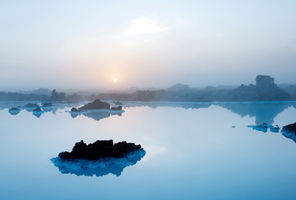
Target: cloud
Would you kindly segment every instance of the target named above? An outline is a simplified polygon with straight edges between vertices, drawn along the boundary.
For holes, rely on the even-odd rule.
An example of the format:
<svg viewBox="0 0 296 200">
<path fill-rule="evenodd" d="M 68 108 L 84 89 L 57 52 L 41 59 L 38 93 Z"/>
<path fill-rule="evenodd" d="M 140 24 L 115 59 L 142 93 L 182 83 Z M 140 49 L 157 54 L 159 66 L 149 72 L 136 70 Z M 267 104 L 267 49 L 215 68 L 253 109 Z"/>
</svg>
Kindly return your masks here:
<svg viewBox="0 0 296 200">
<path fill-rule="evenodd" d="M 142 17 L 132 20 L 130 27 L 128 29 L 127 33 L 131 35 L 148 34 L 152 34 L 166 31 L 170 30 L 170 27 L 168 26 L 163 25 L 154 20 L 150 19 L 147 17 Z"/>
</svg>

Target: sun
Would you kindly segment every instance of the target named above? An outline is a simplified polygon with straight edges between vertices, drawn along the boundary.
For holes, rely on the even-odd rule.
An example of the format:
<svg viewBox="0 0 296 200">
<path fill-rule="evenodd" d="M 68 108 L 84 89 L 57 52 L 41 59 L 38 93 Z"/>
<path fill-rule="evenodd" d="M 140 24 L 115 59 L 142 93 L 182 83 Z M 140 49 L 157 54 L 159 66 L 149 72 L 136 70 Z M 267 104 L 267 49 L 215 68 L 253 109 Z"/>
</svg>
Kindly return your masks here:
<svg viewBox="0 0 296 200">
<path fill-rule="evenodd" d="M 113 80 L 113 84 L 114 82 L 116 84 L 118 81 L 118 79 L 114 78 Z"/>
</svg>

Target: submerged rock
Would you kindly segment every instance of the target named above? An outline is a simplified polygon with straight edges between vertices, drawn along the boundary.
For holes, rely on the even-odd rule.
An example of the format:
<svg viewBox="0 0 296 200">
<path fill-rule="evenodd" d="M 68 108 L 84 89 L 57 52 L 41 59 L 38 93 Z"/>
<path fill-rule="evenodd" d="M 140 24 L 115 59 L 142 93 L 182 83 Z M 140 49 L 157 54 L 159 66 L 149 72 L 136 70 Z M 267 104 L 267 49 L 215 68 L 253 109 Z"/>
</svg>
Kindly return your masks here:
<svg viewBox="0 0 296 200">
<path fill-rule="evenodd" d="M 120 176 L 122 172 L 125 167 L 135 165 L 139 161 L 145 156 L 145 151 L 143 149 L 129 153 L 125 156 L 121 158 L 104 158 L 97 160 L 74 159 L 62 159 L 58 157 L 51 159 L 52 163 L 57 167 L 62 174 L 74 174 L 78 176 L 84 175 L 85 176 L 92 176 L 94 175 L 98 177 L 106 175 L 111 173 L 117 176 Z"/>
<path fill-rule="evenodd" d="M 97 140 L 95 143 L 85 144 L 82 139 L 81 141 L 76 143 L 71 152 L 62 152 L 59 154 L 59 158 L 68 160 L 69 159 L 79 159 L 94 160 L 98 160 L 98 159 L 111 157 L 116 158 L 121 158 L 132 152 L 143 150 L 141 146 L 142 145 L 137 145 L 133 143 L 128 143 L 124 141 L 113 144 L 113 140 Z"/>
<path fill-rule="evenodd" d="M 18 107 L 13 107 L 9 109 L 9 113 L 12 115 L 18 115 L 16 114 L 20 113 L 21 109 Z"/>
<path fill-rule="evenodd" d="M 87 110 L 102 109 L 108 109 L 109 111 L 110 107 L 110 104 L 106 102 L 101 101 L 101 100 L 98 99 L 94 101 L 83 106 L 77 109 L 81 111 Z"/>
</svg>

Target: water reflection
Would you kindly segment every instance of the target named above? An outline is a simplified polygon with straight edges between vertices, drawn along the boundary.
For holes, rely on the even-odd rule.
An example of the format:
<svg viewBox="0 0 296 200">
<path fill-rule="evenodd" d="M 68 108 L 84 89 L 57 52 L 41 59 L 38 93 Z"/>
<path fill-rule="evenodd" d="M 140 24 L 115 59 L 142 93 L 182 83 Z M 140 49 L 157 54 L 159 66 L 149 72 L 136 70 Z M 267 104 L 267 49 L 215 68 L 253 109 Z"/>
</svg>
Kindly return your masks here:
<svg viewBox="0 0 296 200">
<path fill-rule="evenodd" d="M 13 107 L 9 109 L 8 112 L 12 115 L 16 115 L 20 113 L 21 112 L 21 108 L 17 107 Z"/>
<path fill-rule="evenodd" d="M 38 118 L 40 118 L 40 116 L 45 112 L 39 109 L 36 109 L 32 111 L 32 114 Z"/>
<path fill-rule="evenodd" d="M 13 115 L 13 116 L 17 115 L 23 110 L 24 110 L 30 113 L 38 118 L 40 118 L 42 114 L 46 113 L 46 112 L 54 114 L 60 109 L 64 109 L 72 105 L 77 105 L 75 104 L 68 104 L 58 103 L 54 105 L 52 104 L 46 103 L 40 104 L 40 102 L 29 103 L 27 102 L 1 102 L 0 105 L 0 110 L 9 108 L 8 109 L 9 114 Z"/>
<path fill-rule="evenodd" d="M 208 108 L 212 105 L 216 105 L 227 109 L 234 113 L 238 114 L 242 117 L 248 116 L 255 117 L 255 124 L 258 125 L 265 123 L 271 126 L 274 122 L 274 118 L 280 113 L 289 107 L 292 106 L 296 108 L 296 102 L 226 102 L 222 103 L 214 102 L 215 103 L 207 102 L 202 103 L 186 102 L 123 102 L 124 107 L 131 107 L 146 106 L 151 108 L 166 107 L 178 107 L 188 109 L 193 109 Z M 11 108 L 19 108 L 20 110 L 9 110 L 10 115 L 16 115 L 20 113 L 20 111 L 24 109 L 29 112 L 31 112 L 36 116 L 40 117 L 43 113 L 39 113 L 33 112 L 37 107 L 40 107 L 44 112 L 51 112 L 54 114 L 56 113 L 58 109 L 64 109 L 78 104 L 59 104 L 48 106 L 39 106 L 40 103 L 28 103 L 23 107 L 24 103 L 20 102 L 0 102 L 0 109 Z M 73 119 L 74 118 L 81 114 L 85 116 L 93 119 L 97 121 L 115 115 L 121 116 L 122 113 L 118 112 L 104 112 L 99 112 L 72 113 L 70 113 Z"/>
<path fill-rule="evenodd" d="M 210 107 L 213 103 L 209 102 L 132 102 L 128 101 L 130 102 L 123 102 L 124 107 L 133 107 L 146 106 L 151 108 L 166 107 L 182 108 L 189 109 L 195 109 L 206 108 Z"/>
<path fill-rule="evenodd" d="M 110 117 L 114 115 L 121 116 L 123 112 L 111 111 L 89 111 L 85 112 L 70 112 L 70 114 L 72 118 L 76 118 L 77 116 L 82 115 L 84 116 L 95 120 L 98 121 L 102 119 Z"/>
<path fill-rule="evenodd" d="M 181 102 L 124 102 L 125 107 L 147 106 L 152 108 L 163 107 L 179 107 L 187 109 L 194 109 L 207 108 L 212 105 L 216 105 L 227 109 L 230 111 L 239 115 L 242 117 L 248 116 L 257 118 L 255 120 L 256 125 L 259 125 L 265 123 L 271 126 L 274 122 L 274 118 L 280 113 L 292 105 L 296 109 L 296 102 L 285 102 L 280 102 L 212 102 L 214 103 L 207 102 L 203 103 Z"/>
<path fill-rule="evenodd" d="M 229 110 L 234 113 L 238 114 L 242 117 L 246 116 L 255 117 L 255 123 L 256 125 L 260 125 L 264 123 L 271 125 L 274 123 L 274 118 L 280 113 L 286 109 L 291 106 L 294 106 L 296 109 L 296 102 L 230 102 L 228 103 L 217 103 L 216 105 L 220 106 Z"/>
<path fill-rule="evenodd" d="M 92 161 L 80 159 L 66 160 L 60 159 L 59 157 L 53 158 L 51 160 L 53 164 L 57 167 L 62 174 L 74 174 L 78 176 L 94 176 L 94 175 L 98 177 L 103 176 L 110 174 L 113 174 L 117 176 L 120 176 L 122 172 L 126 167 L 134 165 L 144 157 L 146 152 L 144 150 L 140 150 L 128 154 L 124 157 L 122 158 L 113 158 L 103 159 L 96 161 Z"/>
<path fill-rule="evenodd" d="M 292 132 L 289 132 L 283 131 L 281 132 L 284 137 L 285 135 L 285 137 L 290 139 L 294 141 L 296 144 L 296 133 Z"/>
<path fill-rule="evenodd" d="M 280 128 L 277 124 L 276 126 L 270 125 L 266 124 L 268 123 L 262 123 L 264 124 L 256 125 L 250 125 L 247 127 L 254 129 L 252 130 L 260 131 L 266 133 L 268 130 L 274 133 L 278 133 L 280 129 Z"/>
</svg>

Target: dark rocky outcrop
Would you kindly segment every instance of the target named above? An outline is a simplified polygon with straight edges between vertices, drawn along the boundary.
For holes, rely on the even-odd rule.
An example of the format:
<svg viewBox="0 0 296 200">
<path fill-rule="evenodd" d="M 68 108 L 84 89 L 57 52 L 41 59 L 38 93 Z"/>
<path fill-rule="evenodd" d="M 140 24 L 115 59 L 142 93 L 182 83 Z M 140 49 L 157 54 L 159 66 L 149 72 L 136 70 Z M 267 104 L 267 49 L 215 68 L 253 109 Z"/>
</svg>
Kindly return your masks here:
<svg viewBox="0 0 296 200">
<path fill-rule="evenodd" d="M 294 124 L 290 124 L 283 127 L 281 133 L 282 131 L 282 135 L 292 140 L 296 143 L 296 123 L 292 123 Z"/>
<path fill-rule="evenodd" d="M 132 152 L 142 150 L 141 145 L 137 145 L 133 143 L 128 143 L 124 141 L 113 144 L 113 140 L 97 140 L 96 142 L 88 144 L 88 145 L 82 141 L 76 143 L 71 152 L 62 152 L 59 154 L 59 158 L 64 159 L 80 159 L 93 160 L 97 160 L 103 158 L 121 158 Z"/>
<path fill-rule="evenodd" d="M 94 101 L 83 106 L 79 108 L 75 108 L 73 107 L 70 112 L 72 113 L 76 113 L 86 111 L 93 111 L 100 110 L 117 111 L 122 111 L 122 106 L 112 107 L 111 107 L 109 103 L 101 101 L 101 100 L 98 99 Z"/>
<path fill-rule="evenodd" d="M 296 123 L 291 124 L 287 125 L 282 128 L 282 132 L 286 132 L 295 133 L 296 135 Z"/>
<path fill-rule="evenodd" d="M 109 111 L 110 107 L 110 104 L 106 102 L 101 101 L 101 100 L 98 99 L 94 101 L 83 106 L 77 109 L 80 111 L 88 110 L 103 109 L 108 109 Z"/>
<path fill-rule="evenodd" d="M 112 107 L 111 107 L 109 103 L 103 102 L 99 100 L 94 100 L 96 101 L 87 104 L 79 108 L 77 108 L 73 107 L 70 112 L 72 118 L 76 118 L 79 115 L 83 115 L 94 119 L 98 121 L 104 118 L 107 118 L 115 114 L 121 116 L 121 115 L 124 111 L 122 108 L 122 106 Z"/>
</svg>

